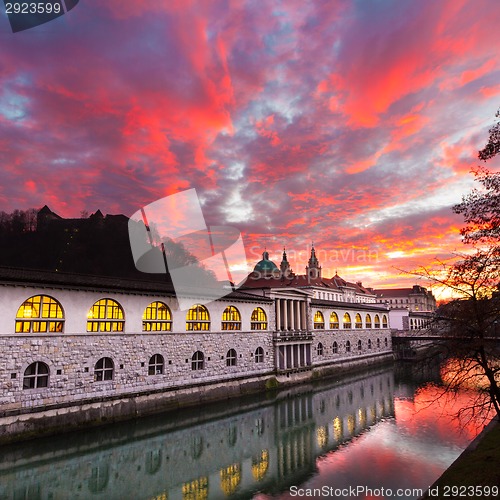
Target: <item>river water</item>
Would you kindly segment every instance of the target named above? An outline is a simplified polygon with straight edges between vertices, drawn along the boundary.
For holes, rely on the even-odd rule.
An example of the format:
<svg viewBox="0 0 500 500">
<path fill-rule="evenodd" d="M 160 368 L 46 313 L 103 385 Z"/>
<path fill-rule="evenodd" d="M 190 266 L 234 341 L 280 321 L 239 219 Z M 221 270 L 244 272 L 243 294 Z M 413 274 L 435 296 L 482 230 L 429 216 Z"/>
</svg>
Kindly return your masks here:
<svg viewBox="0 0 500 500">
<path fill-rule="evenodd" d="M 31 500 L 85 499 L 158 500 L 246 499 L 297 498 L 329 493 L 332 498 L 419 498 L 419 490 L 429 487 L 455 459 L 481 429 L 471 424 L 461 425 L 453 416 L 463 400 L 441 399 L 431 404 L 436 376 L 417 372 L 409 365 L 370 371 L 340 380 L 304 385 L 272 395 L 266 394 L 93 429 L 7 446 L 0 448 L 0 499 Z"/>
</svg>

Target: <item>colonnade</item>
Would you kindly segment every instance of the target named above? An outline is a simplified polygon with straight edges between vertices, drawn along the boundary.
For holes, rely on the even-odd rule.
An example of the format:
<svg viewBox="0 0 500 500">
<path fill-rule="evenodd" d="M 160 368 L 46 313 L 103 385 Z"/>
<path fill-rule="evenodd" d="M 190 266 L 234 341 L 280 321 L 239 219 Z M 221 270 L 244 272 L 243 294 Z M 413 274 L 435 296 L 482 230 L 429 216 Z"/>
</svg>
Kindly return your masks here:
<svg viewBox="0 0 500 500">
<path fill-rule="evenodd" d="M 276 327 L 278 331 L 297 330 L 307 330 L 306 306 L 306 302 L 304 301 L 292 299 L 281 299 L 277 298 L 275 301 L 276 313 Z"/>
<path fill-rule="evenodd" d="M 311 365 L 311 344 L 307 343 L 297 343 L 291 344 L 279 345 L 277 355 L 278 369 L 283 370 L 306 367 Z"/>
</svg>

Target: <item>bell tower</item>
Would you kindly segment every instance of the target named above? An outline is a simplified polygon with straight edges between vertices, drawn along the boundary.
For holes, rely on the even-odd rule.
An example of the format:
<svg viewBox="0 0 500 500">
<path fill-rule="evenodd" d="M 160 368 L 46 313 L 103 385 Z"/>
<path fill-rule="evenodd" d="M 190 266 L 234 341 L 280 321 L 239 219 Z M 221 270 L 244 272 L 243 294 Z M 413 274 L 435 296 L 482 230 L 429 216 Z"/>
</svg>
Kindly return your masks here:
<svg viewBox="0 0 500 500">
<path fill-rule="evenodd" d="M 306 266 L 306 274 L 309 279 L 321 278 L 321 272 L 322 268 L 319 264 L 314 247 L 314 243 L 312 243 L 310 259 L 308 261 L 308 266 Z"/>
</svg>

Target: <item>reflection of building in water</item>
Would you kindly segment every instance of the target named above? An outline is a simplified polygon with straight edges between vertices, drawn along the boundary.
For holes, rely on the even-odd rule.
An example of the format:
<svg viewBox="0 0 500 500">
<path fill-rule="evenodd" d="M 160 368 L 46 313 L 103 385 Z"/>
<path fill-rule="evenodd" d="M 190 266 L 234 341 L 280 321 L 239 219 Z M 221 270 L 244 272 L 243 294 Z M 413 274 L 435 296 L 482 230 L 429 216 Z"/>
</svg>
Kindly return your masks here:
<svg viewBox="0 0 500 500">
<path fill-rule="evenodd" d="M 24 453 L 22 443 L 0 458 L 0 498 L 90 498 L 95 495 L 108 499 L 136 498 L 192 500 L 230 498 L 249 498 L 257 491 L 273 493 L 298 483 L 315 470 L 317 457 L 335 449 L 384 417 L 393 416 L 393 372 L 385 371 L 371 376 L 297 396 L 280 393 L 273 404 L 243 411 L 235 416 L 227 416 L 212 420 L 208 411 L 206 423 L 168 431 L 172 424 L 163 421 L 147 427 L 145 420 L 132 431 L 123 425 L 124 435 L 112 434 L 107 440 L 105 427 L 93 443 L 88 441 L 88 436 L 76 435 L 62 441 L 58 450 L 44 443 L 39 458 L 32 451 Z M 179 426 L 185 418 L 180 415 Z"/>
</svg>

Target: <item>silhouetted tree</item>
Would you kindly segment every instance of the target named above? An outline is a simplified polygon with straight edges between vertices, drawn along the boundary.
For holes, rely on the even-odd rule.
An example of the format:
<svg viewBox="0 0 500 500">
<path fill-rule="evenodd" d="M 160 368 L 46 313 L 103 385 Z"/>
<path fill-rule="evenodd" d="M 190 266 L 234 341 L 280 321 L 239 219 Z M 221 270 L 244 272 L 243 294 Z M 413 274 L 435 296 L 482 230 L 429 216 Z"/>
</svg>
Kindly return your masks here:
<svg viewBox="0 0 500 500">
<path fill-rule="evenodd" d="M 491 172 L 483 167 L 477 167 L 474 171 L 477 180 L 481 185 L 481 189 L 473 189 L 471 193 L 463 197 L 462 202 L 453 207 L 454 212 L 463 215 L 466 225 L 461 231 L 464 243 L 470 245 L 472 252 L 458 255 L 456 260 L 451 266 L 444 264 L 438 269 L 420 269 L 418 274 L 422 275 L 452 291 L 455 299 L 438 309 L 433 325 L 448 336 L 450 340 L 447 344 L 448 353 L 454 360 L 452 365 L 447 365 L 448 376 L 446 381 L 448 389 L 463 388 L 475 388 L 477 396 L 472 405 L 468 409 L 474 417 L 478 411 L 494 409 L 500 419 L 500 347 L 498 339 L 497 323 L 500 317 L 500 174 Z M 500 153 L 500 121 L 489 130 L 489 139 L 487 145 L 478 153 L 479 159 L 485 161 L 492 158 Z"/>
</svg>

